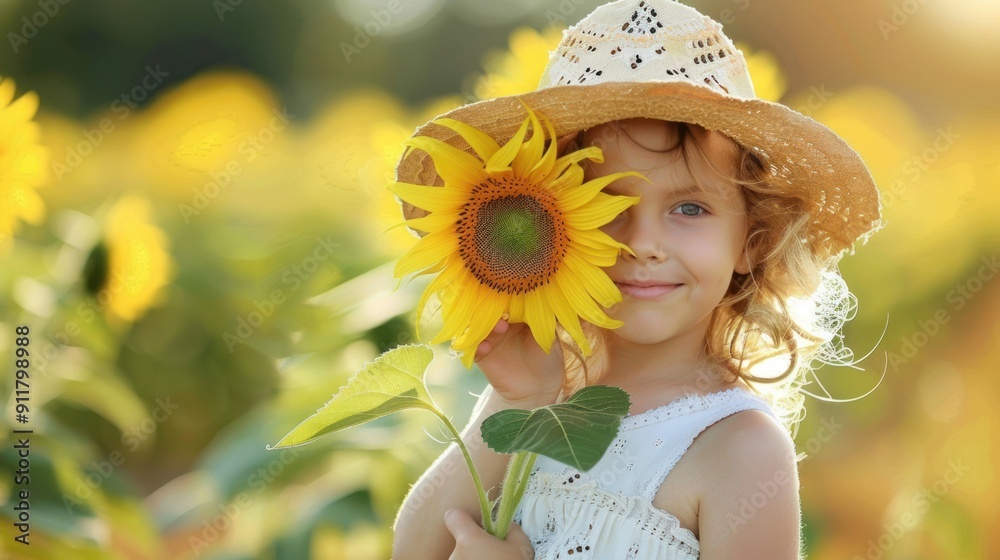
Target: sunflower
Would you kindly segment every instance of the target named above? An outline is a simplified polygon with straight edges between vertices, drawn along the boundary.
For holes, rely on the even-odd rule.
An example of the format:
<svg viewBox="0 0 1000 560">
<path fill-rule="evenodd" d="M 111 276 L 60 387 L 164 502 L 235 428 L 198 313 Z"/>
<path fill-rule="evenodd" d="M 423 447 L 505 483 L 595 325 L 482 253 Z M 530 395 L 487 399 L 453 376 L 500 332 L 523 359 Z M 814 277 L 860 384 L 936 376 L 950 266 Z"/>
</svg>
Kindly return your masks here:
<svg viewBox="0 0 1000 560">
<path fill-rule="evenodd" d="M 755 51 L 748 45 L 744 43 L 736 43 L 736 46 L 744 55 L 756 94 L 759 98 L 776 102 L 782 98 L 787 90 L 788 80 L 782 68 L 773 54 L 766 50 Z"/>
<path fill-rule="evenodd" d="M 18 229 L 18 219 L 36 225 L 40 223 L 45 214 L 45 206 L 35 190 L 45 181 L 48 153 L 39 143 L 39 127 L 32 119 L 38 107 L 38 96 L 32 92 L 13 100 L 16 85 L 9 79 L 0 79 L 0 249 L 4 248 Z"/>
<path fill-rule="evenodd" d="M 95 249 L 98 258 L 93 266 L 100 268 L 89 281 L 88 289 L 97 295 L 98 303 L 105 306 L 105 312 L 108 318 L 119 323 L 132 322 L 144 315 L 147 310 L 165 299 L 165 291 L 174 275 L 175 265 L 167 250 L 169 244 L 166 234 L 150 219 L 151 205 L 149 201 L 133 196 L 124 196 L 110 209 L 105 228 L 105 241 Z"/>
<path fill-rule="evenodd" d="M 484 132 L 459 121 L 443 117 L 433 122 L 459 133 L 479 157 L 435 139 L 418 135 L 404 142 L 405 147 L 427 151 L 444 183 L 443 187 L 392 182 L 387 187 L 402 200 L 429 213 L 423 217 L 403 221 L 404 225 L 427 233 L 396 263 L 395 278 L 414 273 L 439 273 L 422 294 L 416 311 L 419 318 L 431 294 L 441 293 L 443 327 L 432 343 L 452 340 L 452 349 L 461 354 L 464 365 L 471 368 L 476 350 L 502 316 L 512 323 L 527 323 L 536 342 L 548 353 L 554 341 L 557 322 L 568 332 L 586 356 L 592 352 L 580 325 L 580 318 L 602 328 L 617 328 L 623 324 L 607 316 L 599 306 L 609 307 L 621 301 L 621 294 L 602 268 L 613 265 L 621 250 L 632 251 L 598 229 L 637 201 L 638 197 L 614 196 L 600 192 L 613 181 L 628 176 L 645 177 L 635 172 L 616 173 L 585 182 L 580 160 L 604 161 L 601 149 L 592 146 L 558 157 L 554 126 L 542 117 L 551 140 L 545 150 L 546 135 L 539 118 L 527 105 L 528 116 L 513 137 L 502 147 Z M 525 142 L 530 123 L 533 133 Z"/>
<path fill-rule="evenodd" d="M 509 37 L 509 49 L 486 54 L 483 65 L 486 72 L 477 79 L 474 86 L 474 92 L 477 99 L 483 99 L 520 94 L 534 91 L 543 76 L 550 52 L 556 50 L 562 37 L 562 28 L 550 26 L 540 33 L 531 27 L 521 27 L 514 30 Z"/>
</svg>

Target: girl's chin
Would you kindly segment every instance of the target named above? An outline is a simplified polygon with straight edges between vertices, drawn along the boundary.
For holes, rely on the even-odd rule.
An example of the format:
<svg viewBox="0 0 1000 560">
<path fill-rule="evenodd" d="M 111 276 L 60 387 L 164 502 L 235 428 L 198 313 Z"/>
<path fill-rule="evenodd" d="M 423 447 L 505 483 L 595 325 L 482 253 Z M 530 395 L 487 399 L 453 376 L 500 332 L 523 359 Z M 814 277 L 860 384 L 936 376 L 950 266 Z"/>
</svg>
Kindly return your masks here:
<svg viewBox="0 0 1000 560">
<path fill-rule="evenodd" d="M 673 331 L 666 325 L 651 323 L 631 322 L 626 321 L 626 325 L 612 330 L 615 336 L 624 340 L 637 344 L 652 344 L 664 341 L 670 337 Z"/>
</svg>

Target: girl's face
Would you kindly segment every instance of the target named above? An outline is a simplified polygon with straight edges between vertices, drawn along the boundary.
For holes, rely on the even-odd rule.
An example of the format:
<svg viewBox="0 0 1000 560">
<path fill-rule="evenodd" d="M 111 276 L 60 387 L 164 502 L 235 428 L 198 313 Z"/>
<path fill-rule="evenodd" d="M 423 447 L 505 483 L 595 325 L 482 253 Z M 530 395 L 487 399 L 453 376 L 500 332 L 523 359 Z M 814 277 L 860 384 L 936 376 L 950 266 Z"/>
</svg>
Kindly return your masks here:
<svg viewBox="0 0 1000 560">
<path fill-rule="evenodd" d="M 590 162 L 584 165 L 586 179 L 616 172 L 634 170 L 646 176 L 651 182 L 630 176 L 614 182 L 604 191 L 613 194 L 639 195 L 641 200 L 601 229 L 634 251 L 635 257 L 623 252 L 607 272 L 622 292 L 623 301 L 610 309 L 608 315 L 625 323 L 612 331 L 617 336 L 637 344 L 656 344 L 686 333 L 702 341 L 713 310 L 726 294 L 734 272 L 745 273 L 749 271 L 744 249 L 746 220 L 744 198 L 738 187 L 713 170 L 688 138 L 688 160 L 698 182 L 688 170 L 680 148 L 664 153 L 651 152 L 637 143 L 654 150 L 666 150 L 677 145 L 677 128 L 659 121 L 639 118 L 619 122 L 628 136 L 612 123 L 590 129 L 585 133 L 584 146 L 596 145 L 604 151 L 604 163 Z M 729 176 L 736 176 L 736 147 L 721 133 L 696 129 L 702 148 L 718 170 Z M 691 191 L 699 184 L 703 192 Z"/>
</svg>

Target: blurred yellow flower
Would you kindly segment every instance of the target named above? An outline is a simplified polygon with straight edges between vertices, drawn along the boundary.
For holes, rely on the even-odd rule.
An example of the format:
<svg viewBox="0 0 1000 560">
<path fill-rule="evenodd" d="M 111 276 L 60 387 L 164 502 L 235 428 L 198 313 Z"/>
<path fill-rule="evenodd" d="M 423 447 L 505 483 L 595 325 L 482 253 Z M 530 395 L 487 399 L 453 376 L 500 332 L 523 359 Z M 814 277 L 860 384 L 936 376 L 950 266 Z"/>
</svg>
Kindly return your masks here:
<svg viewBox="0 0 1000 560">
<path fill-rule="evenodd" d="M 298 138 L 296 153 L 303 176 L 302 187 L 314 209 L 318 205 L 342 223 L 350 223 L 352 228 L 365 228 L 371 235 L 374 250 L 397 256 L 413 243 L 413 236 L 402 228 L 391 228 L 399 221 L 400 203 L 383 186 L 395 176 L 395 167 L 403 152 L 403 141 L 409 137 L 416 126 L 462 104 L 461 99 L 452 96 L 436 99 L 420 109 L 412 112 L 406 110 L 395 97 L 379 89 L 359 89 L 336 100 L 314 117 L 305 133 Z"/>
<path fill-rule="evenodd" d="M 282 144 L 294 115 L 289 114 L 279 102 L 269 87 L 254 76 L 242 73 L 220 72 L 199 75 L 164 93 L 145 111 L 129 117 L 122 123 L 130 154 L 120 163 L 131 167 L 131 180 L 139 179 L 155 187 L 161 192 L 177 195 L 188 204 L 202 206 L 197 199 L 199 194 L 210 201 L 232 186 L 231 182 L 238 178 Z M 124 117 L 120 113 L 114 121 Z"/>
<path fill-rule="evenodd" d="M 45 214 L 45 206 L 35 190 L 47 178 L 48 151 L 39 144 L 39 125 L 32 121 L 39 104 L 37 94 L 30 92 L 13 101 L 15 86 L 13 80 L 0 78 L 0 250 L 6 246 L 18 229 L 18 219 L 33 224 L 39 224 Z"/>
<path fill-rule="evenodd" d="M 913 111 L 899 98 L 890 92 L 877 87 L 861 86 L 837 92 L 811 112 L 810 116 L 833 130 L 858 152 L 869 168 L 883 195 L 901 188 L 894 183 L 905 178 L 906 163 L 919 153 L 922 144 L 926 135 Z M 802 99 L 800 105 L 809 105 L 804 99 L 811 93 L 802 91 L 793 101 Z"/>
<path fill-rule="evenodd" d="M 530 27 L 520 27 L 511 33 L 509 39 L 509 49 L 505 51 L 496 51 L 486 55 L 483 66 L 487 72 L 477 79 L 474 89 L 477 99 L 486 99 L 524 93 L 536 90 L 538 86 L 549 58 L 549 52 L 555 50 L 562 36 L 562 29 L 557 27 L 549 27 L 541 33 Z"/>
<path fill-rule="evenodd" d="M 737 48 L 744 54 L 757 97 L 764 100 L 777 102 L 781 99 L 787 90 L 788 82 L 786 77 L 774 55 L 768 51 L 753 51 L 746 43 L 736 42 Z"/>
<path fill-rule="evenodd" d="M 98 293 L 98 303 L 102 304 L 109 319 L 132 322 L 139 318 L 152 306 L 160 302 L 164 295 L 163 289 L 173 278 L 174 264 L 168 252 L 168 239 L 164 232 L 150 220 L 151 206 L 147 200 L 132 196 L 125 196 L 112 207 L 107 218 L 105 229 L 105 242 L 107 249 L 107 273 L 103 288 Z"/>
</svg>

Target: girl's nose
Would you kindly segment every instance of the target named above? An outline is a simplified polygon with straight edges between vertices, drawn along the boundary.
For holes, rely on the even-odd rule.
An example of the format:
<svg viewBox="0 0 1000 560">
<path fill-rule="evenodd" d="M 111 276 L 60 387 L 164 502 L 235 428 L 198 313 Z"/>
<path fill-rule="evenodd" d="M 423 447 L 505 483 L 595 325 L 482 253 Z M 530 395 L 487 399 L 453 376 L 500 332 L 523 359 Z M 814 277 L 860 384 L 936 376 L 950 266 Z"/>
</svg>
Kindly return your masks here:
<svg viewBox="0 0 1000 560">
<path fill-rule="evenodd" d="M 666 246 L 667 241 L 665 233 L 653 220 L 635 217 L 625 229 L 623 243 L 627 244 L 635 254 L 635 258 L 624 252 L 625 258 L 635 260 L 641 263 L 652 262 L 661 262 L 667 259 L 668 254 Z"/>
</svg>

